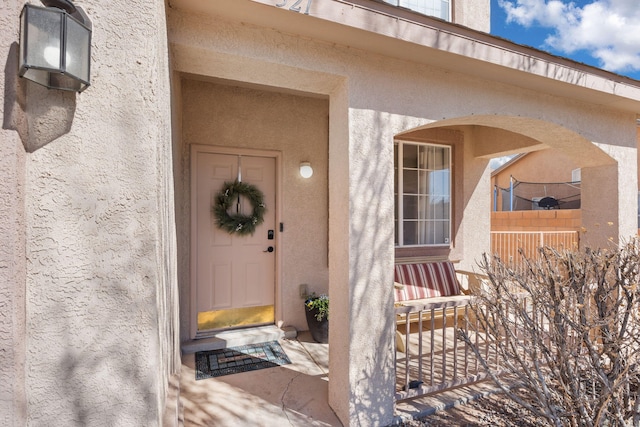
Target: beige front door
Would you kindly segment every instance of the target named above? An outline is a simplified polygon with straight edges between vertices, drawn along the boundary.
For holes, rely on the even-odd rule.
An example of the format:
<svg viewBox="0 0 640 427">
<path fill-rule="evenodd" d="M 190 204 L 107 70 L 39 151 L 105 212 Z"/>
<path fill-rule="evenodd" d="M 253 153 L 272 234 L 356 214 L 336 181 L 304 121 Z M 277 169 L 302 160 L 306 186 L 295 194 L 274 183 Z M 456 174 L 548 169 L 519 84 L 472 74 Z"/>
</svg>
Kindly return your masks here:
<svg viewBox="0 0 640 427">
<path fill-rule="evenodd" d="M 192 248 L 195 252 L 192 256 L 192 320 L 196 324 L 195 336 L 206 336 L 208 332 L 224 329 L 274 323 L 275 273 L 275 218 L 276 158 L 270 157 L 209 152 L 206 148 L 194 148 L 192 155 Z M 239 179 L 243 182 L 253 185 L 263 192 L 266 209 L 263 223 L 257 226 L 254 235 L 231 234 L 218 228 L 215 217 L 212 212 L 216 196 L 226 182 Z M 240 197 L 234 208 L 245 214 L 251 214 L 252 206 L 246 198 Z"/>
</svg>

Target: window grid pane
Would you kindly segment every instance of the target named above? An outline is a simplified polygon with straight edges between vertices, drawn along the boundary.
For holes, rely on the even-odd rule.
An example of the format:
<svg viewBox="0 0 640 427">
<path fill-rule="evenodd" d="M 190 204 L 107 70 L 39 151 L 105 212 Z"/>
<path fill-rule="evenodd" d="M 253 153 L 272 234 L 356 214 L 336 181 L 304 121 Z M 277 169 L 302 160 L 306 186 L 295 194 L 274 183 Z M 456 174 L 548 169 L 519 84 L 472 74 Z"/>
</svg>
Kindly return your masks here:
<svg viewBox="0 0 640 427">
<path fill-rule="evenodd" d="M 402 182 L 398 184 L 398 174 L 399 146 L 395 147 L 394 155 L 396 176 L 395 189 L 396 199 L 402 206 L 396 206 L 396 245 L 408 246 L 423 245 L 439 245 L 448 244 L 450 240 L 450 201 L 451 197 L 450 174 L 450 147 L 426 144 L 398 143 L 402 145 Z M 402 197 L 398 197 L 399 185 L 402 185 Z M 398 238 L 401 232 L 403 241 Z M 402 218 L 398 221 L 400 214 Z"/>
<path fill-rule="evenodd" d="M 386 2 L 396 6 L 403 7 L 422 14 L 439 18 L 450 22 L 450 0 L 385 0 Z"/>
</svg>

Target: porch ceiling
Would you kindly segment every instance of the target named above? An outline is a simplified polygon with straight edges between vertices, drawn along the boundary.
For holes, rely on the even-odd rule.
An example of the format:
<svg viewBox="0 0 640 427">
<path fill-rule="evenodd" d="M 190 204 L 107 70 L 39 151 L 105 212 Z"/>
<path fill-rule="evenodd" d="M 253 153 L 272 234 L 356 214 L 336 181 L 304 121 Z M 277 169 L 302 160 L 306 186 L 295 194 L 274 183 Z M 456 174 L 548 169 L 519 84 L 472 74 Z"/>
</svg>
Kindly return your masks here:
<svg viewBox="0 0 640 427">
<path fill-rule="evenodd" d="M 490 81 L 505 83 L 541 92 L 589 102 L 629 111 L 640 112 L 640 82 L 602 70 L 507 41 L 472 29 L 415 14 L 370 0 L 330 0 L 314 2 L 310 15 L 292 12 L 285 8 L 274 7 L 281 0 L 169 0 L 169 7 L 197 13 L 218 16 L 224 19 L 260 26 L 373 52 L 383 55 L 416 62 L 471 75 Z"/>
</svg>

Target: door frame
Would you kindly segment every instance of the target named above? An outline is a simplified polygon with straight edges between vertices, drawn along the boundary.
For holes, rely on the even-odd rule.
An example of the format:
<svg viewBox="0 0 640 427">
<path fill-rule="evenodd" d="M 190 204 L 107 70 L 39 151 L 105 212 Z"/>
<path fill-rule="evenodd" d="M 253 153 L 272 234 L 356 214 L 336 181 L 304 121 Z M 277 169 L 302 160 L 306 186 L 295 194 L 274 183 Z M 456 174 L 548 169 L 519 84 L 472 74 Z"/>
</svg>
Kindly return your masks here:
<svg viewBox="0 0 640 427">
<path fill-rule="evenodd" d="M 196 222 L 196 178 L 195 169 L 197 165 L 196 159 L 199 153 L 263 157 L 275 159 L 275 217 L 276 229 L 274 242 L 275 246 L 274 271 L 274 303 L 275 325 L 281 323 L 282 314 L 281 301 L 281 266 L 282 260 L 280 255 L 281 251 L 281 236 L 280 227 L 281 221 L 282 185 L 282 155 L 281 151 L 244 148 L 239 148 L 197 144 L 191 144 L 190 151 L 190 165 L 189 169 L 190 191 L 189 205 L 190 213 L 189 233 L 190 239 L 190 251 L 189 255 L 190 269 L 189 279 L 190 301 L 189 307 L 190 339 L 203 338 L 202 334 L 197 335 L 197 311 L 196 307 L 197 287 L 195 282 L 196 274 L 197 231 L 195 226 Z"/>
</svg>

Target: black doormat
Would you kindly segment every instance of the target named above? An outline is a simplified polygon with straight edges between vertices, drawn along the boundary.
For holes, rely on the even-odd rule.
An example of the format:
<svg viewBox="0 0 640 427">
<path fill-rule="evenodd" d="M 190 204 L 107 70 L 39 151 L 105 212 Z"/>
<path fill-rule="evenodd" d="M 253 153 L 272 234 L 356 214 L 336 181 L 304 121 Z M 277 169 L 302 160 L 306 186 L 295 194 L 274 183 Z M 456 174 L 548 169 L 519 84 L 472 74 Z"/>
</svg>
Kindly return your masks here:
<svg viewBox="0 0 640 427">
<path fill-rule="evenodd" d="M 204 379 L 283 365 L 291 363 L 288 357 L 280 345 L 277 341 L 247 345 L 216 350 L 197 352 L 195 357 L 196 365 L 196 380 Z"/>
</svg>

